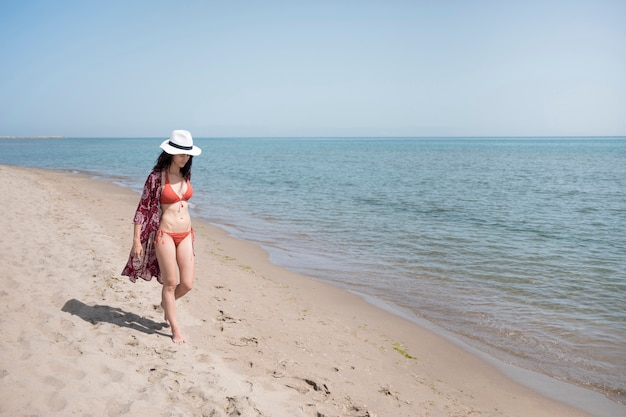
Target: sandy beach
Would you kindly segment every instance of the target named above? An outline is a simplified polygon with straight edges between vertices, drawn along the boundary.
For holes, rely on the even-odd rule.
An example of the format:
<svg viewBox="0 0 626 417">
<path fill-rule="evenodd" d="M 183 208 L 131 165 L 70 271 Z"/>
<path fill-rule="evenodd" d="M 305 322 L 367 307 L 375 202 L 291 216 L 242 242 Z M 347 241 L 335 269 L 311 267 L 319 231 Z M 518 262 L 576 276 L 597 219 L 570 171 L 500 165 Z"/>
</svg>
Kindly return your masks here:
<svg viewBox="0 0 626 417">
<path fill-rule="evenodd" d="M 132 217 L 140 195 L 109 182 L 84 175 L 0 165 L 0 191 L 5 212 L 0 218 L 1 311 L 0 416 L 240 416 L 313 417 L 518 416 L 523 417 L 624 416 L 626 409 L 582 388 L 558 384 L 553 396 L 570 397 L 569 405 L 531 389 L 545 380 L 520 373 L 527 383 L 516 382 L 499 367 L 437 333 L 370 304 L 354 294 L 292 273 L 270 263 L 265 252 L 253 244 L 233 239 L 223 230 L 195 219 L 196 283 L 192 292 L 178 302 L 179 321 L 189 342 L 180 346 L 173 344 L 160 307 L 160 286 L 156 281 L 132 283 L 120 275 L 132 242 Z M 203 192 L 201 184 L 193 184 L 198 193 Z"/>
</svg>

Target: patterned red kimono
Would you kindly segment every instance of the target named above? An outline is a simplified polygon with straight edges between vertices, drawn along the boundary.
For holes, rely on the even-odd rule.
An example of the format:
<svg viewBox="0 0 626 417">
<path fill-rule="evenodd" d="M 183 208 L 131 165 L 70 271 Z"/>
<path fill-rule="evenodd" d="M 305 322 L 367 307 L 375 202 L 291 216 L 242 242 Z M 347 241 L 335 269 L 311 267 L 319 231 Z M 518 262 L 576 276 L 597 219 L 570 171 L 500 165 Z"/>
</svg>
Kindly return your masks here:
<svg viewBox="0 0 626 417">
<path fill-rule="evenodd" d="M 132 282 L 136 282 L 137 278 L 141 278 L 149 282 L 155 276 L 158 282 L 162 284 L 161 276 L 154 245 L 155 236 L 159 226 L 161 214 L 160 201 L 162 178 L 161 171 L 155 170 L 149 174 L 145 183 L 141 198 L 134 217 L 133 223 L 141 225 L 140 239 L 143 249 L 143 256 L 140 258 L 129 257 L 128 261 L 121 274 L 129 277 Z"/>
</svg>

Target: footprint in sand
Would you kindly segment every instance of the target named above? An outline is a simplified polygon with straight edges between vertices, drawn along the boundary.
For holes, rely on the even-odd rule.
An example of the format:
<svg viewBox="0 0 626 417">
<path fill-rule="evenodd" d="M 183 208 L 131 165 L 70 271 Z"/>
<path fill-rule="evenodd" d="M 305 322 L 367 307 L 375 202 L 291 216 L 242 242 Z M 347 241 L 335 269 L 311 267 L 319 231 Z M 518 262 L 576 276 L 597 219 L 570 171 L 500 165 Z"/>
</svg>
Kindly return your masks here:
<svg viewBox="0 0 626 417">
<path fill-rule="evenodd" d="M 249 416 L 264 417 L 265 415 L 259 411 L 255 404 L 251 401 L 249 397 L 241 396 L 237 396 L 233 397 L 227 397 L 227 405 L 225 410 L 228 414 L 228 416 Z"/>
<path fill-rule="evenodd" d="M 57 412 L 63 410 L 67 405 L 67 400 L 63 397 L 58 394 L 59 393 L 52 393 L 47 402 L 49 407 L 51 411 L 55 411 Z"/>
<path fill-rule="evenodd" d="M 107 417 L 116 417 L 120 416 L 125 415 L 130 411 L 131 404 L 125 404 L 115 401 L 110 401 L 106 406 L 105 412 Z"/>
<path fill-rule="evenodd" d="M 46 384 L 50 386 L 55 389 L 55 392 L 51 393 L 47 399 L 47 403 L 51 410 L 52 411 L 60 411 L 64 409 L 67 405 L 67 401 L 64 397 L 60 395 L 59 391 L 65 387 L 65 383 L 62 381 L 52 376 L 46 376 L 43 381 Z"/>
</svg>

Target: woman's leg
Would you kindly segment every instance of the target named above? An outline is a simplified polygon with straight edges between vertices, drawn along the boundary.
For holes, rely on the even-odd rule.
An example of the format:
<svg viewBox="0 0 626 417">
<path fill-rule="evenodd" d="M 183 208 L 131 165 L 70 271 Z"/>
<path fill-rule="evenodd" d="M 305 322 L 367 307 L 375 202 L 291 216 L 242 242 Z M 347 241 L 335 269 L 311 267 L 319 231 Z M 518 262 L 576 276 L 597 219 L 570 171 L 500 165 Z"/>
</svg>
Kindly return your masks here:
<svg viewBox="0 0 626 417">
<path fill-rule="evenodd" d="M 175 299 L 178 299 L 188 293 L 192 289 L 195 278 L 195 259 L 193 244 L 193 232 L 192 232 L 180 242 L 177 248 L 176 255 L 177 263 L 180 276 L 180 280 L 175 291 Z"/>
<path fill-rule="evenodd" d="M 174 343 L 181 344 L 186 342 L 178 325 L 176 313 L 175 299 L 175 295 L 178 284 L 177 257 L 177 249 L 171 237 L 165 233 L 161 233 L 156 244 L 156 253 L 161 273 L 161 278 L 163 283 L 162 290 L 162 300 L 161 304 L 165 312 L 165 318 L 169 323 L 172 330 L 172 336 Z"/>
</svg>

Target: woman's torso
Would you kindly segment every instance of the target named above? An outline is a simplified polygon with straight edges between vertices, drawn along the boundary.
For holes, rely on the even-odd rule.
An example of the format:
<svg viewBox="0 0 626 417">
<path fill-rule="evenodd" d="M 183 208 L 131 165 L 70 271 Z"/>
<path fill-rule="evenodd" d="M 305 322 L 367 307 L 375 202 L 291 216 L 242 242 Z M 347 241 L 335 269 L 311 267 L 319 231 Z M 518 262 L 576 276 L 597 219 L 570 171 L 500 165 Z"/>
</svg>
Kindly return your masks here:
<svg viewBox="0 0 626 417">
<path fill-rule="evenodd" d="M 188 199 L 192 196 L 193 192 L 190 182 L 186 180 L 180 175 L 174 175 L 168 174 L 165 170 L 162 173 L 161 208 L 161 216 L 159 229 L 169 232 L 174 232 L 176 233 L 185 232 L 191 229 L 191 221 L 188 206 L 189 206 Z"/>
</svg>

